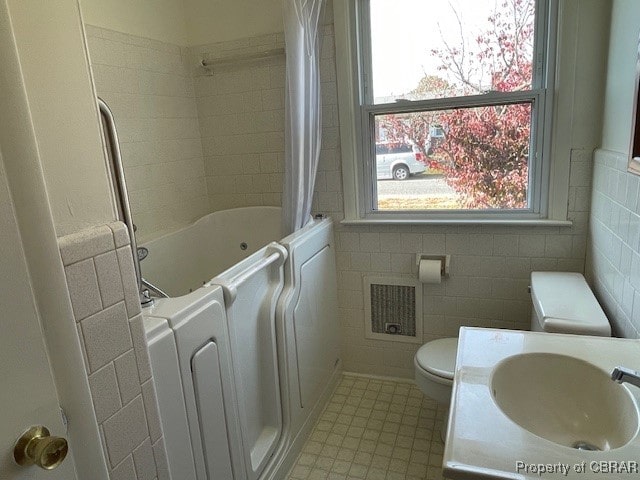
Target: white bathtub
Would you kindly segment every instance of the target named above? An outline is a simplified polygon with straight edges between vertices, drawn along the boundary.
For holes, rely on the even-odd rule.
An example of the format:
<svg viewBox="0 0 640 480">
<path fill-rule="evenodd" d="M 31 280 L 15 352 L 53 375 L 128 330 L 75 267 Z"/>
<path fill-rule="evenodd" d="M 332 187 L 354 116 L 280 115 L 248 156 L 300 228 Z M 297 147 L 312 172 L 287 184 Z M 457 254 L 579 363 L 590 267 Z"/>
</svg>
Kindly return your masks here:
<svg viewBox="0 0 640 480">
<path fill-rule="evenodd" d="M 279 480 L 285 476 L 339 374 L 339 360 L 335 254 L 332 221 L 318 218 L 301 230 L 285 238 L 280 238 L 280 209 L 273 207 L 251 207 L 213 213 L 182 229 L 147 243 L 149 255 L 142 264 L 142 276 L 176 298 L 160 299 L 144 312 L 152 364 L 171 472 L 175 479 Z"/>
<path fill-rule="evenodd" d="M 226 270 L 266 245 L 270 242 L 282 240 L 281 227 L 281 209 L 277 207 L 245 207 L 215 212 L 205 216 L 188 226 L 141 245 L 149 249 L 149 255 L 141 264 L 144 278 L 160 288 L 172 297 L 184 295 L 198 288 L 218 274 Z"/>
</svg>

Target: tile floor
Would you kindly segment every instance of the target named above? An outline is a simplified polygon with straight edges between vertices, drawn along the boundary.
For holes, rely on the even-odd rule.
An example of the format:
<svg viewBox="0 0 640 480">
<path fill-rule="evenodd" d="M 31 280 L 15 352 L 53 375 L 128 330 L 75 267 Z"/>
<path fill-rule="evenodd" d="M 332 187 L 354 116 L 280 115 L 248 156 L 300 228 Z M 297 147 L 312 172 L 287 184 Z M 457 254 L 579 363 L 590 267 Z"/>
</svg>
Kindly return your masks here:
<svg viewBox="0 0 640 480">
<path fill-rule="evenodd" d="M 443 444 L 439 437 L 445 412 L 432 400 L 425 397 L 413 383 L 367 377 L 350 374 L 344 374 L 315 426 L 286 480 L 342 480 L 355 479 L 378 480 L 442 480 L 442 465 Z"/>
</svg>

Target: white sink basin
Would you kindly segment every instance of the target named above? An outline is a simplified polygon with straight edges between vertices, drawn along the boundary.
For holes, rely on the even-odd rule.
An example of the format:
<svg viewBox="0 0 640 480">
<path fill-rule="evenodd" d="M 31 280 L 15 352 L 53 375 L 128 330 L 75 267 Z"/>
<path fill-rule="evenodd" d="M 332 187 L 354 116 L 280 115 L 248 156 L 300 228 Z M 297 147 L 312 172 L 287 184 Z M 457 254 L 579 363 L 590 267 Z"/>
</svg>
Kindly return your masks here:
<svg viewBox="0 0 640 480">
<path fill-rule="evenodd" d="M 610 450 L 626 445 L 634 436 L 638 428 L 638 414 L 633 398 L 628 390 L 613 382 L 608 373 L 585 361 L 565 355 L 550 353 L 527 353 L 508 357 L 496 365 L 491 378 L 491 389 L 493 397 L 502 412 L 521 427 L 536 435 L 566 447 L 596 450 Z"/>
<path fill-rule="evenodd" d="M 640 340 L 475 328 L 461 328 L 446 442 L 443 457 L 443 474 L 446 479 L 461 480 L 566 478 L 571 480 L 636 478 L 640 463 L 640 389 L 627 384 L 616 384 L 609 376 L 613 368 L 620 365 L 636 369 L 640 368 Z M 617 471 L 601 471 L 601 465 L 616 465 Z"/>
</svg>

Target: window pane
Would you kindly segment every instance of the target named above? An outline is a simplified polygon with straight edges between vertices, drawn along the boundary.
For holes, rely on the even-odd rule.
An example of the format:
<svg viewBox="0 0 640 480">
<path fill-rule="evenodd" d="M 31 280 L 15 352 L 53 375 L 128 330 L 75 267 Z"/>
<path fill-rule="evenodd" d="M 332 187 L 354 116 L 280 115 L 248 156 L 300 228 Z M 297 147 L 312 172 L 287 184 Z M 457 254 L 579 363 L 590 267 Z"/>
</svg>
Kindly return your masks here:
<svg viewBox="0 0 640 480">
<path fill-rule="evenodd" d="M 451 0 L 447 1 L 405 0 L 370 0 L 370 17 L 374 104 L 391 103 L 399 99 L 416 100 L 480 94 L 490 91 L 519 91 L 531 89 L 535 14 L 535 0 Z"/>
<path fill-rule="evenodd" d="M 376 151 L 374 178 L 377 182 L 376 209 L 381 211 L 463 209 L 481 210 L 500 209 L 529 209 L 528 189 L 529 175 L 528 168 L 532 105 L 528 103 L 397 114 L 380 114 L 374 116 Z"/>
</svg>

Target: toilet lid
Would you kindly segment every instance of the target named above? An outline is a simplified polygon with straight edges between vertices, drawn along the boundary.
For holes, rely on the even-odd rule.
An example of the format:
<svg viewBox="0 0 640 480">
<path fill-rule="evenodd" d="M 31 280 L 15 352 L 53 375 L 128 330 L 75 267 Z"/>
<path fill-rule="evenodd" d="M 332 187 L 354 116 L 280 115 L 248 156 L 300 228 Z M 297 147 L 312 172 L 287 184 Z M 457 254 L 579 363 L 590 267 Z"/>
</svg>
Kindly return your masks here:
<svg viewBox="0 0 640 480">
<path fill-rule="evenodd" d="M 431 341 L 422 346 L 416 353 L 416 361 L 423 369 L 435 375 L 449 379 L 453 379 L 456 362 L 458 338 L 445 338 Z"/>
</svg>

